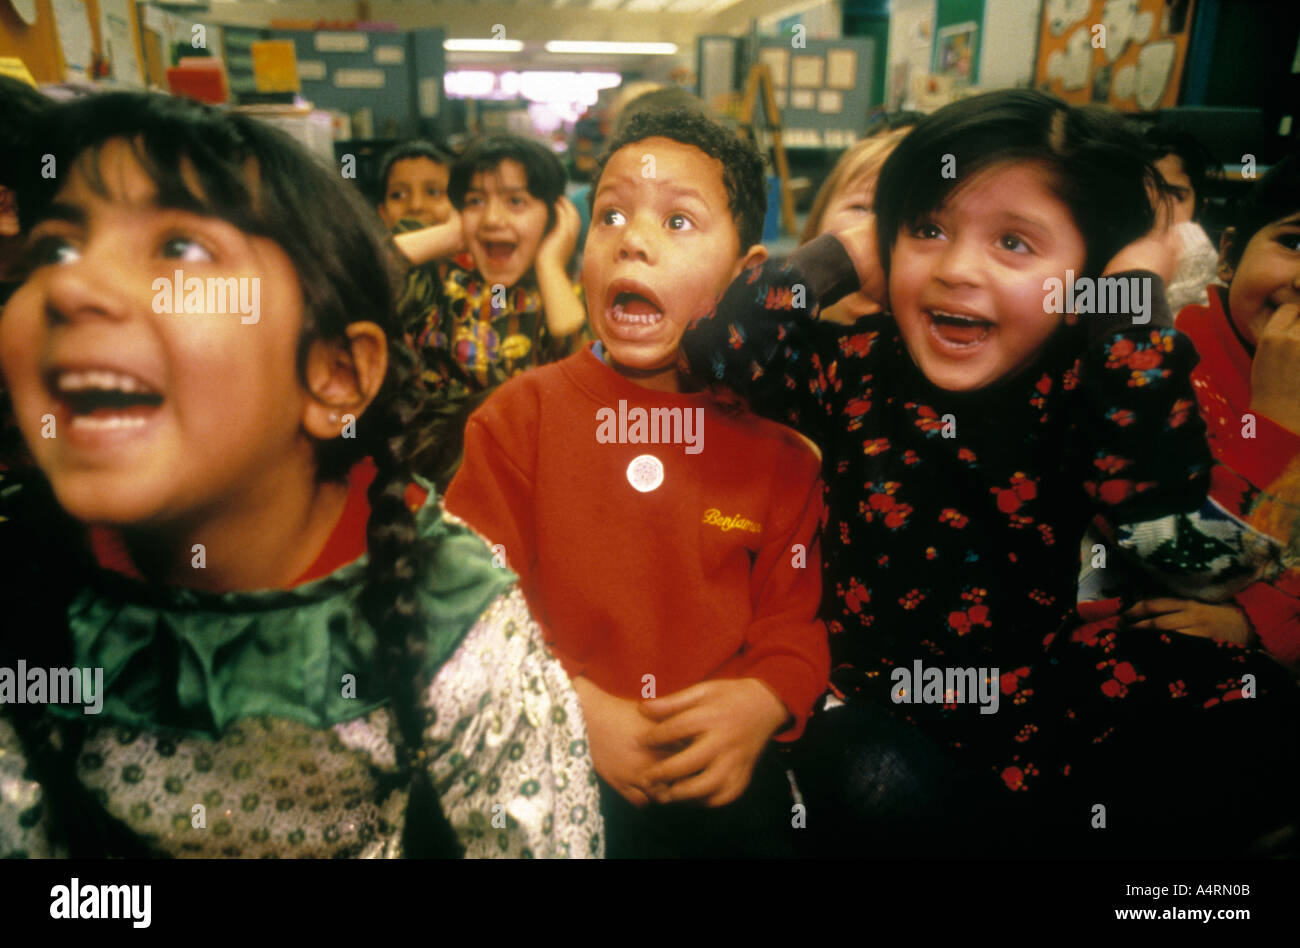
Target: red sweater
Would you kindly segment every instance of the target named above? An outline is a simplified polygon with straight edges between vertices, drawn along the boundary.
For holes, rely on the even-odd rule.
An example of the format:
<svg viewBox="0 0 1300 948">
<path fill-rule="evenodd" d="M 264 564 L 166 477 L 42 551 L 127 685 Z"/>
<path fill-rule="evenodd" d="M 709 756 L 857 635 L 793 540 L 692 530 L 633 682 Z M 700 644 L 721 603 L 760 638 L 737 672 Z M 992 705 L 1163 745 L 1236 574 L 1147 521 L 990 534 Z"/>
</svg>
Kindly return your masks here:
<svg viewBox="0 0 1300 948">
<path fill-rule="evenodd" d="M 1253 517 L 1294 458 L 1300 455 L 1300 437 L 1256 412 L 1254 438 L 1243 437 L 1243 416 L 1250 412 L 1250 382 L 1253 352 L 1231 324 L 1222 287 L 1210 287 L 1209 306 L 1187 306 L 1176 316 L 1176 327 L 1190 338 L 1202 359 L 1191 376 L 1216 464 L 1212 471 L 1210 496 L 1225 509 L 1271 534 L 1286 546 L 1290 538 L 1266 529 Z M 1264 648 L 1289 665 L 1300 664 L 1300 571 L 1292 569 L 1270 582 L 1256 582 L 1235 595 L 1235 601 L 1246 613 Z"/>
<path fill-rule="evenodd" d="M 558 363 L 529 371 L 503 385 L 467 423 L 464 461 L 446 496 L 446 506 L 503 550 L 550 645 L 572 676 L 583 675 L 603 690 L 629 700 L 648 696 L 646 675 L 654 675 L 654 694 L 662 697 L 708 679 L 757 677 L 774 690 L 797 721 L 780 739 L 797 737 L 830 675 L 826 628 L 816 617 L 821 591 L 818 537 L 823 510 L 816 453 L 795 432 L 750 415 L 729 413 L 706 395 L 663 393 L 638 386 L 608 367 L 588 348 Z M 637 408 L 679 410 L 691 427 L 638 430 Z M 660 433 L 687 443 L 644 443 Z"/>
</svg>

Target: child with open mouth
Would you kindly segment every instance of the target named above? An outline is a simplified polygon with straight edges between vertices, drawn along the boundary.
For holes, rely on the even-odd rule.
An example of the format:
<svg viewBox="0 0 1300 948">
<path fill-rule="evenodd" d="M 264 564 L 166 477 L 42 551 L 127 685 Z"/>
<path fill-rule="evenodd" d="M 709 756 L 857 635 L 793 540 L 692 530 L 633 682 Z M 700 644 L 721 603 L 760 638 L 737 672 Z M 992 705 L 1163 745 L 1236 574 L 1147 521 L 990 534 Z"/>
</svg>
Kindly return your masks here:
<svg viewBox="0 0 1300 948">
<path fill-rule="evenodd" d="M 79 708 L 5 704 L 0 714 L 0 852 L 33 856 L 205 857 L 599 856 L 603 839 L 578 699 L 558 662 L 547 653 L 510 574 L 493 566 L 491 552 L 411 473 L 413 447 L 424 435 L 425 397 L 397 315 L 389 249 L 372 210 L 353 189 L 284 134 L 254 118 L 156 94 L 108 93 L 53 108 L 37 138 L 61 170 L 58 179 L 24 177 L 19 208 L 29 227 L 21 284 L 0 316 L 0 364 L 15 418 L 37 466 L 0 495 L 0 582 L 10 624 L 0 639 L 0 666 L 95 668 L 103 673 L 102 713 L 88 719 Z M 263 319 L 159 311 L 151 283 L 179 266 L 196 276 L 258 280 Z M 482 740 L 488 731 L 511 747 L 509 755 Z"/>
<path fill-rule="evenodd" d="M 696 111 L 639 114 L 615 137 L 597 172 L 582 274 L 591 324 L 600 341 L 563 361 L 508 381 L 468 422 L 464 465 L 448 490 L 448 507 L 481 532 L 514 570 L 581 696 L 600 785 L 610 856 L 769 856 L 794 854 L 791 791 L 775 748 L 796 738 L 829 673 L 825 627 L 815 617 L 821 593 L 815 541 L 822 510 L 814 450 L 789 429 L 725 408 L 680 384 L 678 345 L 687 324 L 707 311 L 737 273 L 767 256 L 759 242 L 765 206 L 761 159 L 752 147 Z"/>
<path fill-rule="evenodd" d="M 558 158 L 541 144 L 518 136 L 500 135 L 474 142 L 452 166 L 448 190 L 453 213 L 445 223 L 397 236 L 396 244 L 413 264 L 421 265 L 401 305 L 408 328 L 425 361 L 425 379 L 453 401 L 483 394 L 520 372 L 568 354 L 586 320 L 578 285 L 569 279 L 567 269 L 579 231 L 579 213 L 563 194 L 566 175 Z"/>
<path fill-rule="evenodd" d="M 518 136 L 500 135 L 474 142 L 453 165 L 449 181 L 450 215 L 446 222 L 412 231 L 402 224 L 394 242 L 412 266 L 398 309 L 423 363 L 423 380 L 433 391 L 439 407 L 436 429 L 437 452 L 417 468 L 444 490 L 461 463 L 465 420 L 498 385 L 527 369 L 552 362 L 574 351 L 586 320 L 579 285 L 570 280 L 568 268 L 580 228 L 579 212 L 563 194 L 566 176 L 558 158 L 541 144 Z"/>
<path fill-rule="evenodd" d="M 924 118 L 886 160 L 876 188 L 875 223 L 812 242 L 783 264 L 774 262 L 737 278 L 713 314 L 685 334 L 683 348 L 693 379 L 733 389 L 763 416 L 791 424 L 823 448 L 828 510 L 823 543 L 835 700 L 811 721 L 796 774 L 809 806 L 823 812 L 827 852 L 850 854 L 866 843 L 916 847 L 919 832 L 978 851 L 1123 851 L 1234 848 L 1281 812 L 1267 768 L 1294 765 L 1294 747 L 1279 742 L 1296 684 L 1265 656 L 1209 639 L 1096 629 L 1079 636 L 1074 608 L 1080 537 L 1093 515 L 1130 525 L 1196 511 L 1207 496 L 1210 460 L 1190 378 L 1196 353 L 1171 325 L 1158 274 L 1169 266 L 1146 189 L 1159 183 L 1135 132 L 1120 117 L 1017 89 L 968 98 Z M 890 671 L 918 660 L 951 668 L 1000 668 L 1001 705 L 997 715 L 954 704 L 893 703 Z M 1147 279 L 1158 311 L 1151 319 L 1051 313 L 1044 290 L 1068 272 Z M 858 288 L 890 303 L 888 312 L 838 327 L 818 319 L 821 309 Z M 1205 824 L 1211 802 L 1245 793 L 1253 808 Z M 1097 802 L 1125 832 L 1095 833 Z M 1229 756 L 1267 763 L 1231 772 L 1220 763 Z M 1270 701 L 1231 701 L 1252 688 Z"/>
</svg>

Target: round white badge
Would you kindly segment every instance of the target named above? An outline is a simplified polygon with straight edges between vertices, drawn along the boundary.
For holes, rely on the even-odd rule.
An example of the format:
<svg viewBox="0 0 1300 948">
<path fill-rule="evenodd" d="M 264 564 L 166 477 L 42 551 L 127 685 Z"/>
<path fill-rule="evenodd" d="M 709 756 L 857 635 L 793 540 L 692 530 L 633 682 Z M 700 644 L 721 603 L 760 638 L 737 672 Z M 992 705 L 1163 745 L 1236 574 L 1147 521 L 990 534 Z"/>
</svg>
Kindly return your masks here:
<svg viewBox="0 0 1300 948">
<path fill-rule="evenodd" d="M 629 465 L 627 471 L 627 478 L 630 484 L 639 492 L 649 492 L 654 490 L 662 484 L 664 479 L 664 467 L 661 461 L 654 456 L 649 454 L 636 457 Z"/>
</svg>

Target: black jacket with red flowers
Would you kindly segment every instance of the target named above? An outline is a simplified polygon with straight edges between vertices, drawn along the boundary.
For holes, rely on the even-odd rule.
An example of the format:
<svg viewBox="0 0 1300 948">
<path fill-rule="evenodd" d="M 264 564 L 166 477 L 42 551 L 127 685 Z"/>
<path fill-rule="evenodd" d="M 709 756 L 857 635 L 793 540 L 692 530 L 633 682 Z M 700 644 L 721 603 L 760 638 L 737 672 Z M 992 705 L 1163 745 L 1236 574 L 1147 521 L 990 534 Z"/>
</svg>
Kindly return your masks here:
<svg viewBox="0 0 1300 948">
<path fill-rule="evenodd" d="M 856 285 L 852 263 L 838 242 L 827 236 L 803 248 L 786 262 L 770 261 L 737 277 L 711 313 L 685 334 L 682 365 L 699 383 L 731 389 L 761 415 L 791 425 L 822 447 L 827 515 L 823 530 L 824 614 L 831 632 L 834 689 L 847 697 L 868 692 L 888 704 L 892 666 L 933 665 L 1031 671 L 1074 608 L 1081 536 L 1098 512 L 1112 523 L 1131 523 L 1196 509 L 1206 496 L 1211 461 L 1189 378 L 1198 357 L 1187 339 L 1172 329 L 1159 278 L 1152 274 L 1152 321 L 1136 326 L 1130 318 L 1089 316 L 1055 331 L 1029 367 L 983 390 L 956 394 L 933 386 L 911 360 L 891 315 L 866 316 L 850 326 L 818 322 L 817 312 Z M 942 720 L 943 707 L 907 710 Z"/>
</svg>

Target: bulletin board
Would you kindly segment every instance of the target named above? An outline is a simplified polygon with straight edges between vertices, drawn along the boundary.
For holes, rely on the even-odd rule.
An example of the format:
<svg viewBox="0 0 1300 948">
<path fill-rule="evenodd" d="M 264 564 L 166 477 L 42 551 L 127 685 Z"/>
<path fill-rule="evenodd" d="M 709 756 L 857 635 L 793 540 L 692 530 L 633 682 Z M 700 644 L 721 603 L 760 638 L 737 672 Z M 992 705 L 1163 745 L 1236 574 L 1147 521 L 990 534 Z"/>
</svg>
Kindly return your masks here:
<svg viewBox="0 0 1300 948">
<path fill-rule="evenodd" d="M 758 60 L 768 65 L 772 79 L 776 104 L 781 113 L 786 148 L 844 148 L 856 142 L 865 131 L 871 103 L 875 42 L 869 38 L 848 38 L 836 40 L 806 39 L 802 48 L 792 48 L 790 37 L 760 39 Z"/>
<path fill-rule="evenodd" d="M 445 35 L 442 30 L 421 30 L 401 32 L 350 30 L 271 31 L 270 36 L 294 41 L 302 96 L 318 108 L 338 110 L 353 115 L 355 137 L 401 138 L 416 134 L 441 113 L 441 81 L 444 70 L 442 43 Z M 357 113 L 366 113 L 368 128 L 356 126 Z"/>
<path fill-rule="evenodd" d="M 270 30 L 243 27 L 225 26 L 223 30 L 223 40 L 225 55 L 225 63 L 231 94 L 236 96 L 255 92 L 257 87 L 253 71 L 252 43 L 269 38 Z"/>
<path fill-rule="evenodd" d="M 129 8 L 120 0 L 107 0 L 103 17 L 98 0 L 36 0 L 16 6 L 8 0 L 0 0 L 0 55 L 20 58 L 38 83 L 57 83 L 71 79 L 90 80 L 96 59 L 107 60 L 114 71 L 122 70 L 121 79 L 130 85 L 139 82 L 139 30 L 134 16 L 125 19 L 121 14 Z M 103 34 L 108 32 L 112 57 L 107 55 Z"/>
<path fill-rule="evenodd" d="M 1075 104 L 1103 103 L 1124 111 L 1152 111 L 1177 105 L 1196 0 L 1169 5 L 1163 0 L 1046 0 L 1043 7 L 1035 80 L 1037 87 Z"/>
</svg>

